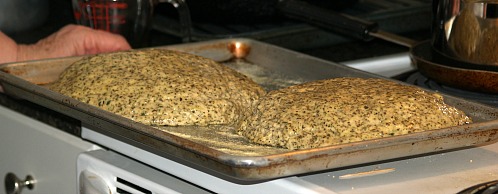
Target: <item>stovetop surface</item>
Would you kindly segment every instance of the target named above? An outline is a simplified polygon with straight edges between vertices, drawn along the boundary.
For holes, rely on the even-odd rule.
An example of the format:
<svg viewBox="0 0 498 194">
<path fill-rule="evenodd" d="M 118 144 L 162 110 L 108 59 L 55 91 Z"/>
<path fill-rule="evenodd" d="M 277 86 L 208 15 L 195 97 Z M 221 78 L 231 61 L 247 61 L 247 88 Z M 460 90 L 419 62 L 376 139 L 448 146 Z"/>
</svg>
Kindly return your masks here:
<svg viewBox="0 0 498 194">
<path fill-rule="evenodd" d="M 357 193 L 411 193 L 415 194 L 420 193 L 456 193 L 474 185 L 498 179 L 498 163 L 495 162 L 498 157 L 498 142 L 484 146 L 442 153 L 419 156 L 416 157 L 373 164 L 321 173 L 302 176 L 300 178 L 338 193 L 350 194 Z"/>
<path fill-rule="evenodd" d="M 319 29 L 302 22 L 284 18 L 275 21 L 271 20 L 267 22 L 263 21 L 256 23 L 230 23 L 224 24 L 193 21 L 191 39 L 195 41 L 224 38 L 232 38 L 241 37 L 254 39 L 332 61 L 337 62 L 380 56 L 408 51 L 408 48 L 382 40 L 377 39 L 367 42 Z M 419 41 L 430 39 L 431 11 L 432 0 L 391 0 L 387 1 L 367 0 L 359 0 L 357 3 L 339 11 L 342 13 L 378 23 L 381 30 L 401 35 L 408 38 Z M 154 23 L 149 46 L 159 46 L 168 42 L 175 43 L 181 43 L 186 36 L 180 29 L 178 19 L 161 14 L 161 8 L 154 18 Z M 169 6 L 164 3 L 159 6 Z"/>
</svg>

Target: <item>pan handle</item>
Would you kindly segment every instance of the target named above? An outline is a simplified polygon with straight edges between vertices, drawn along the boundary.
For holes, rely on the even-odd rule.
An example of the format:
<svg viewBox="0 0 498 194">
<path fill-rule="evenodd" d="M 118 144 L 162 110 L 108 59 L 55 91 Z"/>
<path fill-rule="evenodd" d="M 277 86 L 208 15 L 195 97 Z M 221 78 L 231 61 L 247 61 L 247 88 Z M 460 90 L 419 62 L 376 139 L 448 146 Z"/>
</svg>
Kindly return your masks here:
<svg viewBox="0 0 498 194">
<path fill-rule="evenodd" d="M 168 3 L 172 5 L 178 12 L 178 14 L 180 25 L 181 34 L 183 35 L 183 41 L 186 42 L 190 42 L 192 39 L 192 21 L 190 16 L 191 16 L 189 8 L 185 0 L 153 0 L 154 4 L 161 3 Z"/>
<path fill-rule="evenodd" d="M 342 34 L 351 37 L 367 41 L 371 40 L 375 37 L 410 48 L 414 46 L 418 42 L 392 33 L 378 30 L 378 23 L 360 19 L 344 14 L 337 13 L 333 11 L 312 5 L 300 0 L 278 0 L 277 9 L 280 13 L 287 17 L 297 19 L 316 26 L 322 29 Z"/>
<path fill-rule="evenodd" d="M 367 41 L 375 38 L 369 35 L 370 32 L 374 32 L 378 30 L 378 23 L 368 21 L 334 12 L 330 10 L 315 6 L 299 0 L 279 0 L 277 6 L 277 10 L 285 16 L 303 21 L 321 28 L 327 30 L 335 32 L 355 38 Z"/>
</svg>

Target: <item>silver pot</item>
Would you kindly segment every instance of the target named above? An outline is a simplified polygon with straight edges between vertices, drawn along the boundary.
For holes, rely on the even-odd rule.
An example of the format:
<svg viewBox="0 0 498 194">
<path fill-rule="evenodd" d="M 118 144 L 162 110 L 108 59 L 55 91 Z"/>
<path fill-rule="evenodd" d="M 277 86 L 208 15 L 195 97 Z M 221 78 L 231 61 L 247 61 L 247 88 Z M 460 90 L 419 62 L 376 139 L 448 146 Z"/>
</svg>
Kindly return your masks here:
<svg viewBox="0 0 498 194">
<path fill-rule="evenodd" d="M 434 0 L 433 40 L 433 47 L 442 53 L 460 60 L 476 64 L 493 65 L 498 65 L 498 0 Z"/>
</svg>

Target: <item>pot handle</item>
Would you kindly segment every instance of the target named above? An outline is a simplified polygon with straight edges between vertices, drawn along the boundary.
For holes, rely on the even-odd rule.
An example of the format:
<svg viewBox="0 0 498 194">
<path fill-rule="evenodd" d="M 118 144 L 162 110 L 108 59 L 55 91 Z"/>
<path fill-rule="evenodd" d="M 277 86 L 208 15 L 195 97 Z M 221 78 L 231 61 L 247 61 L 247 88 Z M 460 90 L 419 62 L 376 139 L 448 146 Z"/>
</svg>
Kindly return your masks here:
<svg viewBox="0 0 498 194">
<path fill-rule="evenodd" d="M 369 35 L 370 32 L 374 32 L 378 30 L 378 23 L 367 21 L 346 15 L 334 12 L 330 10 L 315 6 L 299 0 L 279 0 L 277 6 L 277 10 L 282 14 L 288 17 L 306 22 L 317 26 L 323 29 L 335 32 L 352 37 L 367 41 L 375 38 Z"/>
<path fill-rule="evenodd" d="M 154 4 L 159 3 L 168 3 L 170 4 L 177 10 L 179 19 L 180 25 L 181 34 L 183 34 L 183 41 L 186 42 L 190 42 L 192 39 L 192 21 L 190 16 L 190 11 L 186 2 L 186 0 L 154 0 Z"/>
<path fill-rule="evenodd" d="M 342 34 L 351 37 L 363 40 L 368 41 L 376 37 L 397 44 L 411 48 L 413 45 L 417 44 L 416 41 L 391 33 L 379 30 L 378 23 L 365 20 L 344 14 L 337 13 L 333 11 L 312 5 L 300 0 L 279 0 L 277 6 L 278 11 L 285 16 L 303 21 L 316 26 L 322 29 Z"/>
</svg>

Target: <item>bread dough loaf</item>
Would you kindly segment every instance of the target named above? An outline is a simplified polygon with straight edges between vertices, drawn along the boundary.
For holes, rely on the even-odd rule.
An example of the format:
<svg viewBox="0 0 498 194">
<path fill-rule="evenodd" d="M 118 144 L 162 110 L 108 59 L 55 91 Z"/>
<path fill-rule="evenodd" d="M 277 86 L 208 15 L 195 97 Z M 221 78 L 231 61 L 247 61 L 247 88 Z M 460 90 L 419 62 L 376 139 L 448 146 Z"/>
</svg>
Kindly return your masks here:
<svg viewBox="0 0 498 194">
<path fill-rule="evenodd" d="M 202 126 L 218 124 L 233 124 L 239 121 L 258 98 L 266 92 L 261 87 L 245 76 L 229 68 L 210 59 L 186 53 L 162 49 L 146 49 L 103 54 L 87 57 L 76 62 L 62 73 L 59 80 L 51 86 L 51 89 L 81 101 L 145 124 L 174 126 L 185 125 L 195 125 Z"/>
<path fill-rule="evenodd" d="M 265 96 L 261 98 L 253 114 L 246 120 L 242 122 L 239 132 L 250 140 L 256 143 L 293 149 L 299 149 L 312 148 L 404 134 L 465 124 L 472 121 L 463 112 L 444 103 L 441 95 L 424 91 L 416 87 L 399 84 L 391 81 L 380 79 L 348 78 L 337 78 L 312 82 L 272 91 Z"/>
</svg>

